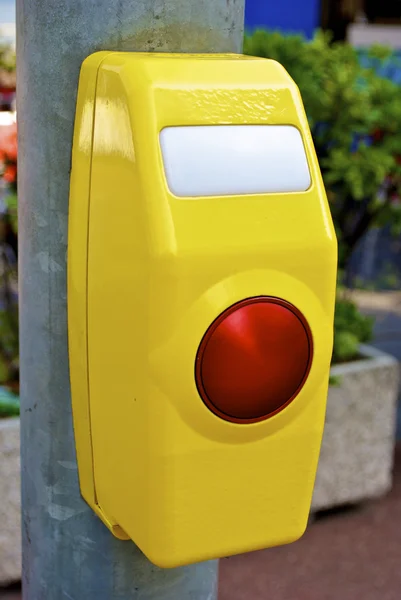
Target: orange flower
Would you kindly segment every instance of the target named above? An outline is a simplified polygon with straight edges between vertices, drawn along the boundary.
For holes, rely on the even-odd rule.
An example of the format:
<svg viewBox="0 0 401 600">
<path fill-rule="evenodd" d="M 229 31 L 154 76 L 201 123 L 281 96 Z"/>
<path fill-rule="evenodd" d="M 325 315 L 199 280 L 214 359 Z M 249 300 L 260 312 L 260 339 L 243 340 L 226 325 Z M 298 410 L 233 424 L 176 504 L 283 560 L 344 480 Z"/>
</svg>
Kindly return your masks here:
<svg viewBox="0 0 401 600">
<path fill-rule="evenodd" d="M 4 161 L 17 162 L 17 128 L 16 124 L 8 126 L 0 127 L 0 160 Z"/>
<path fill-rule="evenodd" d="M 2 149 L 6 157 L 10 161 L 17 161 L 17 134 L 16 132 L 9 135 L 4 141 Z"/>
<path fill-rule="evenodd" d="M 16 180 L 17 172 L 17 168 L 15 164 L 8 164 L 5 169 L 3 175 L 4 180 L 8 182 L 9 183 L 14 183 Z"/>
</svg>

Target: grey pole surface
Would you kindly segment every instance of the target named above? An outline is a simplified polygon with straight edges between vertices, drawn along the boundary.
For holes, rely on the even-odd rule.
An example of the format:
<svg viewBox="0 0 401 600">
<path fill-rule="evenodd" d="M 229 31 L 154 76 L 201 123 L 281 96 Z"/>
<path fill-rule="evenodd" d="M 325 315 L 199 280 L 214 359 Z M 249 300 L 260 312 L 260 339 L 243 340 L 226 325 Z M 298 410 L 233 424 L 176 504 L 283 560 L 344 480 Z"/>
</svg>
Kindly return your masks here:
<svg viewBox="0 0 401 600">
<path fill-rule="evenodd" d="M 68 365 L 66 302 L 66 260 L 69 178 L 76 93 L 80 65 L 87 55 L 100 49 L 143 51 L 204 52 L 241 51 L 244 0 L 17 0 L 18 121 L 19 137 L 19 277 L 20 281 L 22 500 L 23 556 L 23 600 L 215 600 L 217 593 L 217 562 L 211 562 L 173 570 L 161 570 L 151 565 L 133 544 L 116 540 L 80 498 L 72 425 Z"/>
</svg>

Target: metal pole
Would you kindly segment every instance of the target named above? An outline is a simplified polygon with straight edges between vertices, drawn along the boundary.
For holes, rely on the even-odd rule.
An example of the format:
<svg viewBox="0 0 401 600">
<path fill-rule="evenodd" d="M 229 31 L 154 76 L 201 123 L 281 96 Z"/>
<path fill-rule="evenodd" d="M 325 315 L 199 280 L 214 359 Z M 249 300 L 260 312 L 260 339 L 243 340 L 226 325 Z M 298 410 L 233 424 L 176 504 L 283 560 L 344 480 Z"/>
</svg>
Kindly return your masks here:
<svg viewBox="0 0 401 600">
<path fill-rule="evenodd" d="M 217 592 L 217 563 L 213 562 L 172 570 L 161 570 L 151 565 L 133 544 L 116 540 L 85 504 L 79 493 L 70 403 L 66 316 L 66 261 L 69 178 L 76 93 L 80 65 L 87 55 L 100 49 L 143 51 L 209 52 L 240 51 L 242 39 L 244 0 L 17 0 L 18 119 L 19 137 L 19 194 L 21 365 L 21 402 L 23 561 L 23 600 L 215 600 Z"/>
</svg>

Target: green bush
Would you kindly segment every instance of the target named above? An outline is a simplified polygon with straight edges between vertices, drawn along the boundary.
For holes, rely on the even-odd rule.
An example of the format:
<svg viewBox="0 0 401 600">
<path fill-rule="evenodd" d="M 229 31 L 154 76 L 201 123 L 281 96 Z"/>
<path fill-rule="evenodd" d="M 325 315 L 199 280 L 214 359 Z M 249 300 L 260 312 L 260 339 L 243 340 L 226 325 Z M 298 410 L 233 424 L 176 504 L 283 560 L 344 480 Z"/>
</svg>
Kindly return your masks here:
<svg viewBox="0 0 401 600">
<path fill-rule="evenodd" d="M 0 147 L 0 177 L 2 181 L 2 199 L 0 211 L 0 417 L 12 416 L 19 413 L 19 397 L 12 392 L 18 392 L 19 386 L 19 334 L 18 311 L 18 269 L 17 265 L 18 251 L 17 211 L 18 207 L 17 186 L 17 135 L 16 124 L 9 126 L 6 133 L 2 133 Z M 12 48 L 3 41 L 0 35 L 0 74 L 3 78 L 5 72 L 13 73 L 15 69 L 15 54 Z"/>
<path fill-rule="evenodd" d="M 340 292 L 337 298 L 335 311 L 334 326 L 334 342 L 332 362 L 335 363 L 343 362 L 352 360 L 358 357 L 359 345 L 371 341 L 373 334 L 373 330 L 374 318 L 361 314 L 357 306 L 351 299 L 346 297 L 343 292 Z"/>
<path fill-rule="evenodd" d="M 4 204 L 0 212 L 0 385 L 9 385 L 16 386 L 19 379 L 19 333 L 18 310 L 18 269 L 17 260 L 18 256 L 17 223 L 17 132 L 15 128 L 7 137 L 3 137 L 0 146 L 0 174 L 6 184 L 5 194 L 2 199 Z"/>
<path fill-rule="evenodd" d="M 6 71 L 11 73 L 15 72 L 16 66 L 16 55 L 14 50 L 12 46 L 5 40 L 3 36 L 0 31 L 0 68 Z"/>
<path fill-rule="evenodd" d="M 347 268 L 348 261 L 356 245 L 371 226 L 390 223 L 394 231 L 401 231 L 401 205 L 400 201 L 401 183 L 401 90 L 397 85 L 377 75 L 373 69 L 362 67 L 357 51 L 346 43 L 331 44 L 329 35 L 318 33 L 311 42 L 297 35 L 286 36 L 280 33 L 260 30 L 244 38 L 244 54 L 274 59 L 284 66 L 300 88 L 324 181 L 339 242 L 339 271 L 341 280 Z M 340 290 L 337 297 L 334 326 L 333 364 L 358 358 L 359 345 L 372 339 L 373 319 L 361 314 L 355 303 Z M 389 56 L 389 50 L 376 47 L 369 51 L 377 66 Z M 331 385 L 338 383 L 331 378 Z"/>
<path fill-rule="evenodd" d="M 373 68 L 362 67 L 357 51 L 347 43 L 331 43 L 328 35 L 319 32 L 311 42 L 297 35 L 286 36 L 280 33 L 261 30 L 245 37 L 243 50 L 246 54 L 274 59 L 283 64 L 300 89 L 323 176 L 339 242 L 339 266 L 346 270 L 347 264 L 354 248 L 371 226 L 389 224 L 395 232 L 401 232 L 401 90 L 398 85 L 379 76 Z M 380 47 L 373 47 L 369 54 L 377 68 L 388 59 L 390 51 Z"/>
<path fill-rule="evenodd" d="M 0 418 L 10 417 L 14 416 L 18 416 L 20 411 L 20 406 L 19 397 L 4 388 L 0 388 Z"/>
</svg>

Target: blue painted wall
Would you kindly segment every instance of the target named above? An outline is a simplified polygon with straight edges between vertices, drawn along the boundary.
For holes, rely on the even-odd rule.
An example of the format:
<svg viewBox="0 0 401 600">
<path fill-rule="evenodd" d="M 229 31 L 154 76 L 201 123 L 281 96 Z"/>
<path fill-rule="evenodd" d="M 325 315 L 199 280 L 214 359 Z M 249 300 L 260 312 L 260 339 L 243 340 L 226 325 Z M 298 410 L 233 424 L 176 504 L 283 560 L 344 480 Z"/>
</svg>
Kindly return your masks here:
<svg viewBox="0 0 401 600">
<path fill-rule="evenodd" d="M 314 30 L 320 25 L 320 12 L 321 0 L 246 0 L 245 7 L 245 27 L 248 32 L 256 28 L 266 28 L 280 30 L 289 33 L 304 33 L 308 38 L 312 37 Z"/>
</svg>

